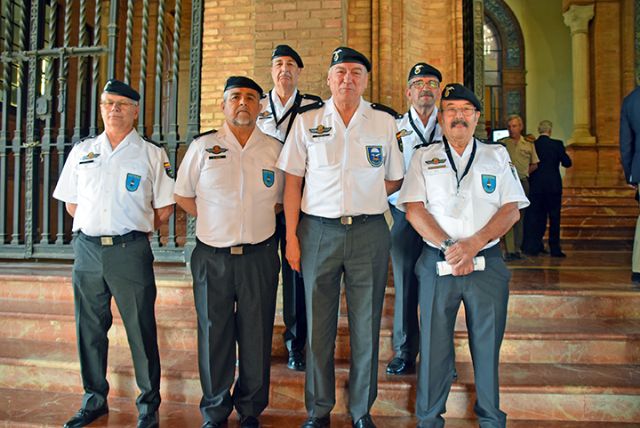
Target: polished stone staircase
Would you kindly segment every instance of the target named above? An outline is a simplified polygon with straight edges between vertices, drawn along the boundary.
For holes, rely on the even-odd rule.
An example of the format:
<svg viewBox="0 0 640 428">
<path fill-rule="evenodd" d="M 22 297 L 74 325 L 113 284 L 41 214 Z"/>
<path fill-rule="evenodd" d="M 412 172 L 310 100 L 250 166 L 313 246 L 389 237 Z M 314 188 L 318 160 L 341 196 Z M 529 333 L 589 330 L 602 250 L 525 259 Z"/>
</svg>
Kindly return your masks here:
<svg viewBox="0 0 640 428">
<path fill-rule="evenodd" d="M 501 399 L 511 427 L 640 427 L 640 291 L 633 290 L 630 283 L 630 244 L 638 208 L 625 189 L 582 189 L 567 189 L 563 209 L 563 241 L 567 259 L 555 259 L 544 255 L 513 262 L 508 324 L 501 352 Z M 60 426 L 80 405 L 81 383 L 75 345 L 75 334 L 69 264 L 4 262 L 0 263 L 0 427 Z M 161 427 L 198 427 L 202 423 L 197 406 L 201 392 L 197 373 L 195 315 L 189 272 L 183 265 L 156 265 L 158 284 L 157 316 L 162 365 Z M 383 373 L 387 361 L 392 358 L 391 338 L 394 291 L 392 286 L 387 288 L 380 341 L 379 392 L 373 412 L 378 427 L 415 427 L 415 375 L 390 376 Z M 304 374 L 286 370 L 282 318 L 278 315 L 274 332 L 270 406 L 261 419 L 264 427 L 297 428 L 304 419 Z M 111 387 L 109 417 L 101 419 L 94 426 L 113 427 L 135 426 L 136 413 L 133 399 L 137 394 L 124 328 L 116 315 L 110 335 L 109 376 Z M 458 378 L 452 388 L 447 405 L 447 427 L 477 427 L 472 410 L 474 399 L 473 372 L 467 347 L 467 337 L 462 309 L 455 332 Z M 337 404 L 332 417 L 332 427 L 351 426 L 346 408 L 349 349 L 347 318 L 341 316 L 336 350 L 337 366 Z M 234 415 L 228 426 L 239 426 Z"/>
<path fill-rule="evenodd" d="M 623 249 L 631 248 L 638 212 L 638 204 L 634 199 L 634 190 L 630 187 L 622 185 L 613 186 L 595 186 L 565 187 L 563 193 L 561 239 L 569 243 L 583 243 L 585 249 L 593 249 L 601 246 L 606 249 L 618 248 Z"/>
</svg>

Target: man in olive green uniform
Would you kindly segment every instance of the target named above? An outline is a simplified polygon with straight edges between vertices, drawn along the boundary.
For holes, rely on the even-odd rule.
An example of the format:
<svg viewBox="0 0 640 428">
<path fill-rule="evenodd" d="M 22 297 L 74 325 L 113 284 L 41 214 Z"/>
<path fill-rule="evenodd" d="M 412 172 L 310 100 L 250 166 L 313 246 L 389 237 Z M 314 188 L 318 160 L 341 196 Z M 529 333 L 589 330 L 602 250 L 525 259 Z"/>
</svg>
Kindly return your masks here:
<svg viewBox="0 0 640 428">
<path fill-rule="evenodd" d="M 535 150 L 535 146 L 522 135 L 523 127 L 523 123 L 520 115 L 510 115 L 508 118 L 508 124 L 509 136 L 498 141 L 506 147 L 512 162 L 515 167 L 525 193 L 528 198 L 529 192 L 529 184 L 528 180 L 529 176 L 537 167 L 539 159 Z M 522 245 L 523 237 L 523 228 L 524 208 L 520 213 L 520 218 L 514 225 L 510 231 L 505 235 L 504 239 L 506 255 L 505 260 L 509 261 L 521 258 L 520 250 Z"/>
</svg>

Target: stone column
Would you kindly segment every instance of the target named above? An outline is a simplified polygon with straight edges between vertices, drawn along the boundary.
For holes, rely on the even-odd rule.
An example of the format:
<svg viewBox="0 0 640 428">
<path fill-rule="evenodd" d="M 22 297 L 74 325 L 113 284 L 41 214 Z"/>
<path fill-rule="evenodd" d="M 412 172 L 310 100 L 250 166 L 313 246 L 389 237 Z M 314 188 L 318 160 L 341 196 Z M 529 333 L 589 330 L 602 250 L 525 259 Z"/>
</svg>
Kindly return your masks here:
<svg viewBox="0 0 640 428">
<path fill-rule="evenodd" d="M 589 22 L 594 16 L 594 5 L 573 5 L 563 15 L 565 24 L 571 29 L 572 47 L 573 100 L 573 108 L 574 128 L 572 136 L 569 140 L 568 144 L 595 144 L 596 140 L 595 136 L 591 135 L 589 76 L 589 51 L 588 28 Z"/>
</svg>

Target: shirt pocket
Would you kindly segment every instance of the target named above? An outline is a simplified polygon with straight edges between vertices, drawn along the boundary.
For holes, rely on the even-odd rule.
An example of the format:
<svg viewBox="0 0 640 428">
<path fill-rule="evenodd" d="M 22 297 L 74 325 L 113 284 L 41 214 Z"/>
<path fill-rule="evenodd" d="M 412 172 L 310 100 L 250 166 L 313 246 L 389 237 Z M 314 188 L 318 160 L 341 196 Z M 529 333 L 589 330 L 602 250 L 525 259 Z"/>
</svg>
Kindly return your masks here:
<svg viewBox="0 0 640 428">
<path fill-rule="evenodd" d="M 431 204 L 433 209 L 440 207 L 444 209 L 447 201 L 455 195 L 455 178 L 453 172 L 447 165 L 445 168 L 435 168 L 429 169 L 429 167 L 423 169 L 423 177 L 425 184 L 427 204 Z"/>
<path fill-rule="evenodd" d="M 309 142 L 307 151 L 309 167 L 315 169 L 333 166 L 336 162 L 336 157 L 335 153 L 336 149 L 336 144 L 334 138 L 330 136 L 325 137 L 312 138 Z"/>
<path fill-rule="evenodd" d="M 217 157 L 215 158 L 205 158 L 203 166 L 200 175 L 200 186 L 206 189 L 221 189 L 229 186 L 233 179 L 234 175 L 232 169 L 231 160 L 227 157 Z"/>
<path fill-rule="evenodd" d="M 101 192 L 101 159 L 94 159 L 90 161 L 83 161 L 76 166 L 77 182 L 78 199 L 90 200 L 91 201 L 97 200 Z"/>
</svg>

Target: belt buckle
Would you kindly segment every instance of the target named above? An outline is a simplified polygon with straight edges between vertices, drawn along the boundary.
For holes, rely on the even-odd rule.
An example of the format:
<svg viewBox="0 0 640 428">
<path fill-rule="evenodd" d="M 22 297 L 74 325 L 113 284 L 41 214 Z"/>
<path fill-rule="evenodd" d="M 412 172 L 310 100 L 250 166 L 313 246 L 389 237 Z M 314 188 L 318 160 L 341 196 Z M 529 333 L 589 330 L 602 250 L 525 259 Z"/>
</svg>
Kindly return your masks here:
<svg viewBox="0 0 640 428">
<path fill-rule="evenodd" d="M 112 246 L 113 244 L 113 237 L 109 236 L 101 236 L 100 239 L 101 245 L 106 246 Z"/>
<path fill-rule="evenodd" d="M 352 225 L 353 223 L 353 217 L 351 216 L 344 216 L 340 217 L 340 223 L 343 225 Z"/>
<path fill-rule="evenodd" d="M 230 254 L 233 255 L 243 255 L 243 246 L 232 246 L 234 247 L 230 247 Z"/>
</svg>

